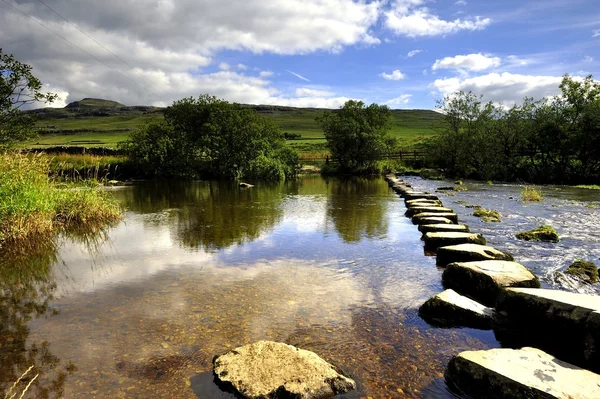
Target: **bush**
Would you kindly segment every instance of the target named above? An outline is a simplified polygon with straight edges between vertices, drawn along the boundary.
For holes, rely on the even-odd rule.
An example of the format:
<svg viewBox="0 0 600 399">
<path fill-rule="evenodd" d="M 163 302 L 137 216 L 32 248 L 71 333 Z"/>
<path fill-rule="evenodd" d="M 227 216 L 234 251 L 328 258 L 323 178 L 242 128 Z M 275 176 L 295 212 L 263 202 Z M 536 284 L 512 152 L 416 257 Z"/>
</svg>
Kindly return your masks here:
<svg viewBox="0 0 600 399">
<path fill-rule="evenodd" d="M 538 202 L 542 200 L 543 196 L 541 192 L 533 187 L 527 186 L 526 186 L 522 189 L 521 193 L 523 201 L 528 202 Z"/>
</svg>

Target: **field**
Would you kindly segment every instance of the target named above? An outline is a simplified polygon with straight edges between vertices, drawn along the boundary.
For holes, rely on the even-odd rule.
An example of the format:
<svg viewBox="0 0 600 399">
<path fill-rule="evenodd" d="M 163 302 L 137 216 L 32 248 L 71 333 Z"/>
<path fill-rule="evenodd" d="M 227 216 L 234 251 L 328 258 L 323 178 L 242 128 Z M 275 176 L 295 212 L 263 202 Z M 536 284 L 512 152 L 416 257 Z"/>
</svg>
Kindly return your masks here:
<svg viewBox="0 0 600 399">
<path fill-rule="evenodd" d="M 152 107 L 127 107 L 121 104 L 97 99 L 86 99 L 70 104 L 65 109 L 47 109 L 32 111 L 39 117 L 36 125 L 40 133 L 38 137 L 26 143 L 26 147 L 69 146 L 97 146 L 116 147 L 117 143 L 126 139 L 133 130 L 142 125 L 162 118 L 162 110 Z M 281 107 L 276 106 L 252 106 L 260 114 L 273 120 L 284 132 L 298 134 L 302 137 L 297 140 L 289 140 L 288 143 L 306 155 L 312 154 L 317 155 L 326 152 L 324 134 L 315 118 L 323 113 L 323 109 Z M 443 116 L 436 112 L 428 110 L 393 110 L 393 124 L 390 135 L 399 139 L 399 149 L 412 149 L 426 138 L 436 133 L 441 124 Z"/>
</svg>

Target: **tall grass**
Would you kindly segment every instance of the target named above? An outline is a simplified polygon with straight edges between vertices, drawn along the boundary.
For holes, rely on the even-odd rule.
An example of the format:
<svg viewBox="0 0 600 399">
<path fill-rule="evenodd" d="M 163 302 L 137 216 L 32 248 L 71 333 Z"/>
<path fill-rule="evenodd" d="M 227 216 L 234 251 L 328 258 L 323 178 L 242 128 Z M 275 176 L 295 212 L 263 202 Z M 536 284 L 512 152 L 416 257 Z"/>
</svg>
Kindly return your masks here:
<svg viewBox="0 0 600 399">
<path fill-rule="evenodd" d="M 540 190 L 530 186 L 526 186 L 522 189 L 521 193 L 523 201 L 527 202 L 529 201 L 533 202 L 540 201 L 544 198 Z"/>
<path fill-rule="evenodd" d="M 49 177 L 50 161 L 47 157 L 16 154 L 0 154 L 0 248 L 6 245 L 15 244 L 19 245 L 41 236 L 47 236 L 59 231 L 69 229 L 97 229 L 102 225 L 116 221 L 120 218 L 121 211 L 119 206 L 107 193 L 90 186 L 59 183 Z"/>
</svg>

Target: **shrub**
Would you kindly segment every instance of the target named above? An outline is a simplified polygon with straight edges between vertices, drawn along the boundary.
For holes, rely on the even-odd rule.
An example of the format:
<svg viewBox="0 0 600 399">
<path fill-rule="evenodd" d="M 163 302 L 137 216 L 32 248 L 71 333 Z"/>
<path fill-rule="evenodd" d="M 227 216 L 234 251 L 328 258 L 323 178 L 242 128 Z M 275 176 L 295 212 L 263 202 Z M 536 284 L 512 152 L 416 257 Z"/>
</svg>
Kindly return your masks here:
<svg viewBox="0 0 600 399">
<path fill-rule="evenodd" d="M 528 202 L 534 202 L 541 201 L 543 198 L 541 191 L 533 187 L 529 186 L 526 186 L 522 189 L 521 193 L 523 201 Z"/>
</svg>

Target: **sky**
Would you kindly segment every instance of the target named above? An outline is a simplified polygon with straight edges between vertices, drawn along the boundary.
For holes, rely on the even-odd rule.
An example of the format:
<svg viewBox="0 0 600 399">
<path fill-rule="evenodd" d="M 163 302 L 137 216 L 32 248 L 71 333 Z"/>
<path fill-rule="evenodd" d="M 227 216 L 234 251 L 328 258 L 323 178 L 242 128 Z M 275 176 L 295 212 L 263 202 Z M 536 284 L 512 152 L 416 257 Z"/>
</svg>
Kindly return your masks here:
<svg viewBox="0 0 600 399">
<path fill-rule="evenodd" d="M 207 93 L 232 102 L 307 107 L 338 108 L 350 99 L 405 109 L 434 109 L 438 100 L 459 90 L 472 91 L 491 101 L 509 106 L 520 102 L 525 96 L 537 98 L 556 95 L 561 78 L 566 73 L 573 76 L 600 75 L 600 3 L 596 0 L 210 0 L 0 0 L 0 49 L 33 67 L 34 75 L 44 83 L 44 89 L 60 96 L 52 106 L 60 107 L 85 97 L 110 99 L 129 105 L 168 105 L 178 99 Z"/>
</svg>

